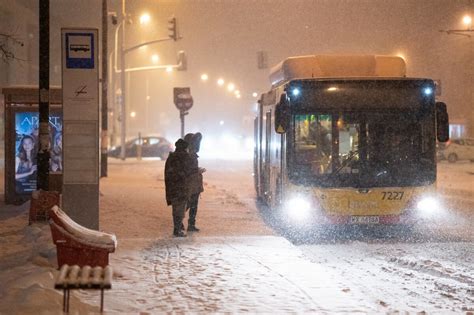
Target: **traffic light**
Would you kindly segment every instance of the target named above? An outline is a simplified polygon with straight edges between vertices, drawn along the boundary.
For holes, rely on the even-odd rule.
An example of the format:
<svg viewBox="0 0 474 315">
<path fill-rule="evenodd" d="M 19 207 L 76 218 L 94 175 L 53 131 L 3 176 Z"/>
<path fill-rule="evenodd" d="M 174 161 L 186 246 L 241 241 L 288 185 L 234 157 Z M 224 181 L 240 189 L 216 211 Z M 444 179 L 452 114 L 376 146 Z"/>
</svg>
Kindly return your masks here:
<svg viewBox="0 0 474 315">
<path fill-rule="evenodd" d="M 168 29 L 169 31 L 168 36 L 174 40 L 175 41 L 177 41 L 178 37 L 177 26 L 177 22 L 175 17 L 174 16 L 168 19 Z"/>
</svg>

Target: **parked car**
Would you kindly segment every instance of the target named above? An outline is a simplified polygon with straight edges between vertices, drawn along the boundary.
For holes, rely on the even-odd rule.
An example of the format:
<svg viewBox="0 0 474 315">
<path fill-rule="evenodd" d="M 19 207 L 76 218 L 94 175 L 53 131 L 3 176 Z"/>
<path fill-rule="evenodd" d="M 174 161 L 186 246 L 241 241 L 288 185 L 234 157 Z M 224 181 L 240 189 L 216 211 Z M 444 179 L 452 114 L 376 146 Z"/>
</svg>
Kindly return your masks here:
<svg viewBox="0 0 474 315">
<path fill-rule="evenodd" d="M 166 139 L 162 137 L 152 136 L 146 136 L 148 137 L 136 138 L 126 142 L 126 152 L 125 157 L 136 157 L 138 145 L 141 143 L 142 150 L 141 157 L 158 157 L 164 161 L 168 156 L 169 152 L 173 151 L 173 145 Z M 111 149 L 108 153 L 109 156 L 119 158 L 121 151 L 121 146 L 118 146 Z"/>
<path fill-rule="evenodd" d="M 456 162 L 459 160 L 469 160 L 474 163 L 474 139 L 462 138 L 464 139 L 454 139 L 450 140 L 443 145 L 438 147 L 438 159 L 446 159 L 452 163 Z"/>
</svg>

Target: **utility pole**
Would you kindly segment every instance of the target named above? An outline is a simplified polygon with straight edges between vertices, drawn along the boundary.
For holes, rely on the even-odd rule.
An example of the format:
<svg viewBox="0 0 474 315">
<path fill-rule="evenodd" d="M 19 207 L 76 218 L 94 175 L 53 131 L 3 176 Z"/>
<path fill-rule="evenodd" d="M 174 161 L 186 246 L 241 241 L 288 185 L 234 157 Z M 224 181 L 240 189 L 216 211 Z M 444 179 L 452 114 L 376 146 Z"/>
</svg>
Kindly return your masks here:
<svg viewBox="0 0 474 315">
<path fill-rule="evenodd" d="M 116 72 L 120 72 L 120 82 L 121 99 L 119 120 L 120 124 L 120 143 L 121 147 L 120 154 L 120 159 L 125 160 L 126 156 L 126 149 L 125 144 L 126 140 L 127 116 L 127 109 L 126 102 L 127 98 L 126 91 L 126 72 L 140 71 L 156 69 L 163 69 L 169 67 L 164 65 L 143 67 L 136 67 L 128 69 L 126 67 L 126 62 L 125 58 L 126 54 L 141 47 L 173 39 L 175 41 L 181 38 L 177 32 L 176 18 L 172 17 L 169 21 L 169 26 L 168 28 L 170 32 L 167 38 L 161 38 L 130 47 L 125 49 L 125 42 L 126 26 L 128 18 L 127 16 L 126 9 L 125 0 L 122 0 L 122 7 L 121 20 L 115 32 L 115 55 L 116 57 L 119 49 L 120 51 L 120 71 L 116 70 L 116 62 L 114 62 L 114 71 Z M 178 53 L 178 65 L 172 65 L 173 68 L 177 68 L 179 70 L 186 70 L 187 67 L 186 56 L 183 50 Z M 118 38 L 118 32 L 120 26 L 122 27 L 120 39 L 120 49 L 117 46 Z"/>
<path fill-rule="evenodd" d="M 108 19 L 107 0 L 102 0 L 102 93 L 101 98 L 102 102 L 101 115 L 101 158 L 100 177 L 107 177 L 107 164 L 108 132 L 108 44 Z"/>
<path fill-rule="evenodd" d="M 49 129 L 49 0 L 39 0 L 39 31 L 40 35 L 39 42 L 39 144 L 39 150 L 37 156 L 37 189 L 48 191 L 49 189 L 49 166 L 50 152 L 49 148 L 50 144 Z"/>
<path fill-rule="evenodd" d="M 121 44 L 120 49 L 121 79 L 121 111 L 120 115 L 121 121 L 121 147 L 120 158 L 125 161 L 125 156 L 126 150 L 125 146 L 126 138 L 126 96 L 125 85 L 126 87 L 125 78 L 125 71 L 126 67 L 125 62 L 125 56 L 124 47 L 126 24 L 126 19 L 127 19 L 125 7 L 125 0 L 122 0 L 122 20 L 121 25 L 122 23 Z"/>
</svg>

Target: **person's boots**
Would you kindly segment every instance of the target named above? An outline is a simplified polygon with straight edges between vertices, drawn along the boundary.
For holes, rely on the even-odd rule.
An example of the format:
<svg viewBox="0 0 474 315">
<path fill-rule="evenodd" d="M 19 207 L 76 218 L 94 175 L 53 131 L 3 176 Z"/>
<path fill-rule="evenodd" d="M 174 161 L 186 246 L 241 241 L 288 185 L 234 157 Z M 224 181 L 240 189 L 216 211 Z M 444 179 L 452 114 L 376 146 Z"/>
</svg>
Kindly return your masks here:
<svg viewBox="0 0 474 315">
<path fill-rule="evenodd" d="M 187 235 L 181 230 L 182 226 L 182 218 L 175 216 L 173 216 L 173 220 L 174 226 L 173 235 L 176 237 L 184 237 Z"/>
<path fill-rule="evenodd" d="M 194 225 L 188 225 L 187 231 L 190 232 L 198 232 L 201 230 L 198 228 Z"/>
</svg>

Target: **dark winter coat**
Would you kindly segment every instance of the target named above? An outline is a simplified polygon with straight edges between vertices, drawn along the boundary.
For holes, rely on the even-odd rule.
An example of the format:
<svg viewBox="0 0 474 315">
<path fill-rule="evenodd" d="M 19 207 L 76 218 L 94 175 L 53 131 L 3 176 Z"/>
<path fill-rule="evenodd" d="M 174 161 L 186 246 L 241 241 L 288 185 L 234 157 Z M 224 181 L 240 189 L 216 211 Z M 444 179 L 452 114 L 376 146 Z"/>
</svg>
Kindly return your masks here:
<svg viewBox="0 0 474 315">
<path fill-rule="evenodd" d="M 199 151 L 202 138 L 202 134 L 198 132 L 194 134 L 186 134 L 185 140 L 189 145 L 188 149 L 189 151 L 191 162 L 189 181 L 189 188 L 192 195 L 200 193 L 204 191 L 203 186 L 203 176 L 198 164 L 198 160 L 199 156 L 197 154 Z"/>
<path fill-rule="evenodd" d="M 204 191 L 203 186 L 203 176 L 199 169 L 198 164 L 198 156 L 195 152 L 191 152 L 189 153 L 190 157 L 190 172 L 188 180 L 189 190 L 190 190 L 190 194 L 194 194 L 203 192 Z"/>
<path fill-rule="evenodd" d="M 185 202 L 188 200 L 190 193 L 189 194 L 188 178 L 190 174 L 191 159 L 189 154 L 184 150 L 177 150 L 175 152 L 171 152 L 168 157 L 165 164 L 165 177 L 166 199 L 168 205 Z"/>
</svg>

